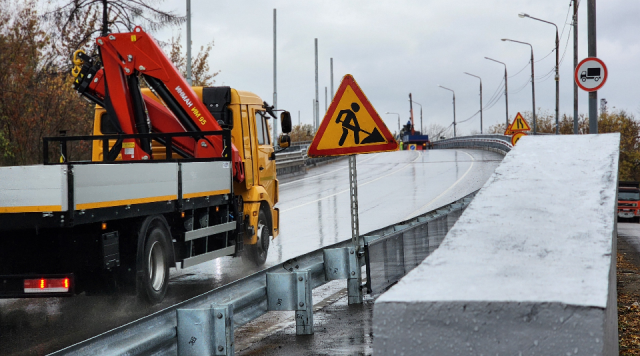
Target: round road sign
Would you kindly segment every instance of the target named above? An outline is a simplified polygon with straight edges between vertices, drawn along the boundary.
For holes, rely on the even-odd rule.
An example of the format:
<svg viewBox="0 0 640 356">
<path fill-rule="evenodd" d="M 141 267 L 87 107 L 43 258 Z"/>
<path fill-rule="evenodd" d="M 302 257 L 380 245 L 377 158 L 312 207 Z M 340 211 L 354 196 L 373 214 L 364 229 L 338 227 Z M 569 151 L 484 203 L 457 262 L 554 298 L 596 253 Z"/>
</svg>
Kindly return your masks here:
<svg viewBox="0 0 640 356">
<path fill-rule="evenodd" d="M 514 146 L 521 137 L 526 136 L 526 134 L 522 132 L 516 132 L 512 137 L 511 142 L 513 146 Z"/>
<path fill-rule="evenodd" d="M 602 60 L 594 57 L 589 57 L 581 61 L 576 68 L 574 74 L 574 78 L 577 85 L 583 90 L 590 92 L 599 90 L 605 83 L 608 77 L 608 71 L 606 66 Z"/>
</svg>

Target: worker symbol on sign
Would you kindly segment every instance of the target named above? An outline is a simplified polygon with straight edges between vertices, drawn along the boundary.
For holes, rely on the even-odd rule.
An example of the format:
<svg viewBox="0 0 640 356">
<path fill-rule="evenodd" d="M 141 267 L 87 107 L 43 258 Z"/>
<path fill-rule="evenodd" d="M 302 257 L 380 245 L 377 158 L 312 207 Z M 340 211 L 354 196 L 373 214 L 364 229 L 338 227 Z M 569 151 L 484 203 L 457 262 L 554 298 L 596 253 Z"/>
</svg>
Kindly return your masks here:
<svg viewBox="0 0 640 356">
<path fill-rule="evenodd" d="M 356 145 L 361 144 L 375 143 L 386 142 L 376 127 L 371 133 L 361 129 L 357 119 L 356 114 L 360 109 L 360 106 L 355 102 L 351 104 L 351 110 L 347 109 L 340 111 L 335 121 L 336 124 L 342 124 L 342 128 L 343 132 L 339 141 L 339 146 L 343 146 L 350 130 L 353 132 L 354 141 Z M 368 135 L 360 142 L 360 132 Z M 345 116 L 344 120 L 341 120 L 343 116 Z"/>
</svg>

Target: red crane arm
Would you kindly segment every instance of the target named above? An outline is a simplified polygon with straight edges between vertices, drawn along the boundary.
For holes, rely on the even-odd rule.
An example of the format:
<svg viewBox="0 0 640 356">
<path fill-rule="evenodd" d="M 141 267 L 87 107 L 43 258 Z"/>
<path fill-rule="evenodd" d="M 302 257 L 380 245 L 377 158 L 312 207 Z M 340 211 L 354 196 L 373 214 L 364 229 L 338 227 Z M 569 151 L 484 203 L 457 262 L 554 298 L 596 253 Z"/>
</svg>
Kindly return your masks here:
<svg viewBox="0 0 640 356">
<path fill-rule="evenodd" d="M 151 36 L 137 26 L 133 32 L 111 34 L 96 39 L 100 51 L 103 68 L 97 72 L 88 87 L 89 92 L 105 99 L 104 103 L 108 112 L 114 113 L 124 133 L 143 133 L 151 131 L 146 122 L 147 111 L 154 131 L 163 133 L 191 131 L 222 131 L 218 123 Z M 175 138 L 176 144 L 182 149 L 197 158 L 214 157 L 221 157 L 225 148 L 220 136 L 206 136 L 196 141 L 190 138 Z M 148 159 L 150 154 L 150 143 L 142 140 L 124 140 L 122 157 L 126 160 Z M 143 75 L 147 82 L 159 95 L 168 107 L 165 107 L 142 95 L 137 80 L 138 75 Z M 232 145 L 231 149 L 234 174 L 236 181 L 244 181 L 244 170 L 238 150 Z"/>
</svg>

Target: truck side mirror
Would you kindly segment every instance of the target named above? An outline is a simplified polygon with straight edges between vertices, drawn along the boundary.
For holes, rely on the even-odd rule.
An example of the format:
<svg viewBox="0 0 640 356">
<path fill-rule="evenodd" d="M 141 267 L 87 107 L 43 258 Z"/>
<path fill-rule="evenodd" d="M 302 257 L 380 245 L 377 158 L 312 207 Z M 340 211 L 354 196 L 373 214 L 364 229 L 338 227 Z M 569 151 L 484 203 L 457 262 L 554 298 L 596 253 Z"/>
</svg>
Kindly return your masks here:
<svg viewBox="0 0 640 356">
<path fill-rule="evenodd" d="M 280 116 L 281 122 L 281 128 L 283 133 L 287 134 L 291 132 L 292 130 L 291 116 L 289 112 L 287 111 L 283 111 Z"/>
<path fill-rule="evenodd" d="M 282 148 L 287 148 L 290 146 L 291 140 L 290 136 L 286 135 L 281 135 L 279 139 L 279 146 Z"/>
</svg>

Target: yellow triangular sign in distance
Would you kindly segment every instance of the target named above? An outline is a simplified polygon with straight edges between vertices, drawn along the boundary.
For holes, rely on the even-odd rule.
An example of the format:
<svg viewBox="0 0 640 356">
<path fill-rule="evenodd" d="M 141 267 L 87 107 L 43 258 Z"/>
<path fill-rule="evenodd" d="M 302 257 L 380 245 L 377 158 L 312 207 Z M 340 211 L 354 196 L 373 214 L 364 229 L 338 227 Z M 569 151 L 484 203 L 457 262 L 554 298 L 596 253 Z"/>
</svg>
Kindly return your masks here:
<svg viewBox="0 0 640 356">
<path fill-rule="evenodd" d="M 512 124 L 510 125 L 509 130 L 513 133 L 523 131 L 530 131 L 531 129 L 527 122 L 526 121 L 520 113 L 518 112 Z"/>
<path fill-rule="evenodd" d="M 308 150 L 308 157 L 333 156 L 391 151 L 399 149 L 397 142 L 351 75 L 345 75 L 327 112 L 324 117 Z"/>
<path fill-rule="evenodd" d="M 514 133 L 511 129 L 512 124 L 508 124 L 507 129 L 505 131 L 504 135 L 513 135 Z"/>
</svg>

